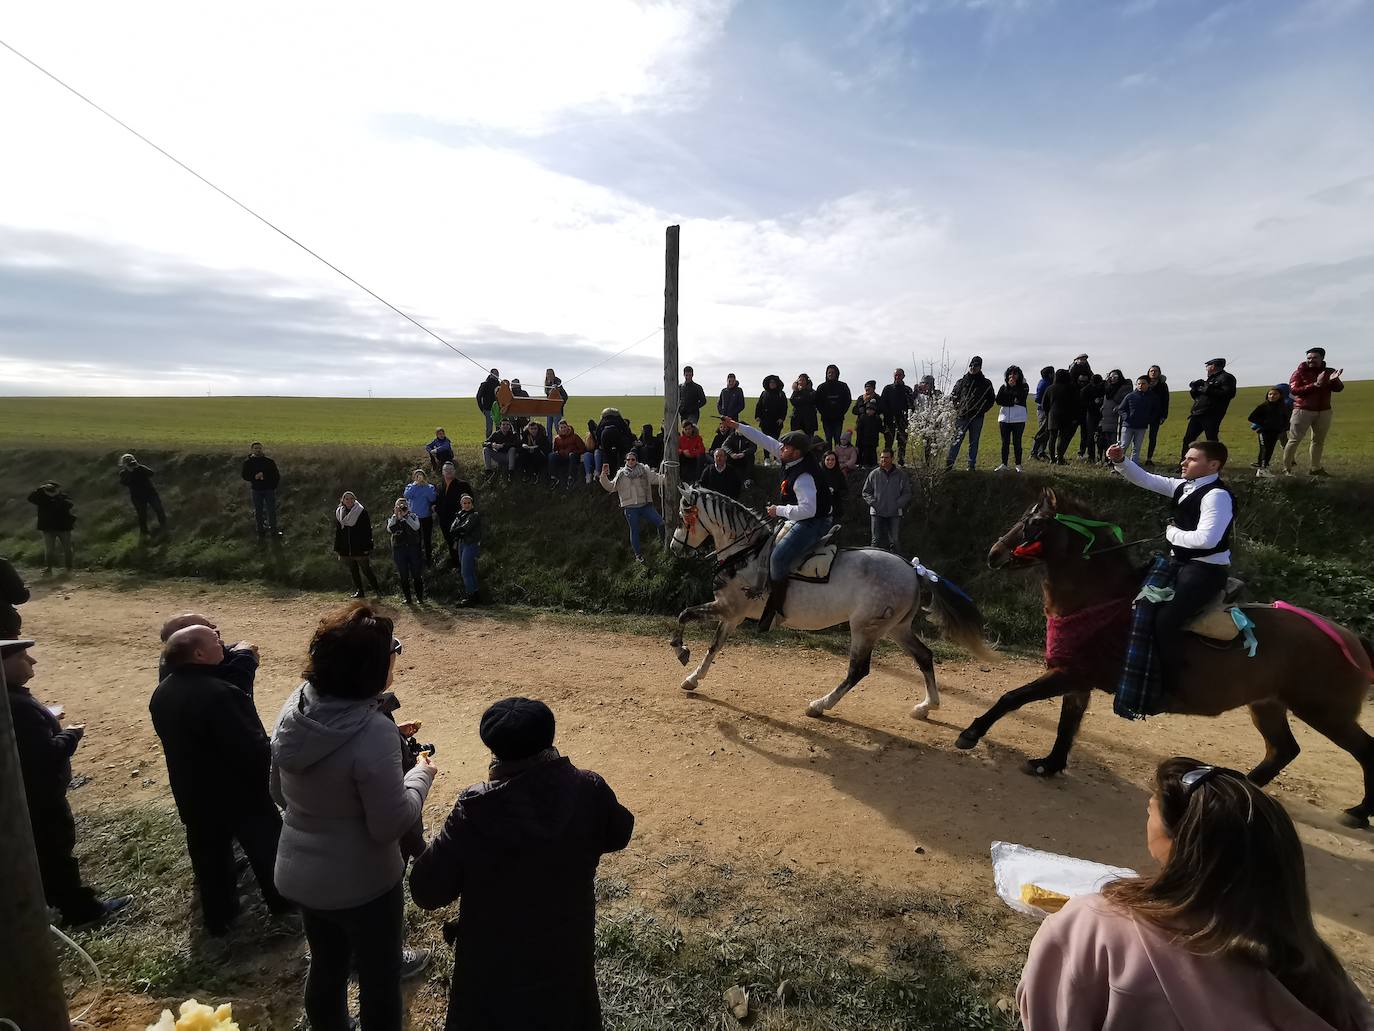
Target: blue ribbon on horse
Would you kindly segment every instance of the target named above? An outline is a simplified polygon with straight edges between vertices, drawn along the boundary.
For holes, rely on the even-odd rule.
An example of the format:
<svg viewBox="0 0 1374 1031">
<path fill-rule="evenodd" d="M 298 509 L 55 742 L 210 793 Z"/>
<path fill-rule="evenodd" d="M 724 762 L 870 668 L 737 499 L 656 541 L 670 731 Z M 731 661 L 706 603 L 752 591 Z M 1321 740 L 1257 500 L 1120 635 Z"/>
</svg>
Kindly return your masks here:
<svg viewBox="0 0 1374 1031">
<path fill-rule="evenodd" d="M 1231 618 L 1238 630 L 1244 636 L 1245 646 L 1249 658 L 1255 658 L 1258 645 L 1255 633 L 1255 623 L 1240 607 L 1235 607 L 1230 610 Z"/>
<path fill-rule="evenodd" d="M 1105 521 L 1090 519 L 1076 515 L 1064 514 L 1056 514 L 1053 519 L 1071 530 L 1087 538 L 1082 555 L 1087 556 L 1097 539 L 1095 528 L 1105 528 L 1114 536 L 1118 543 L 1124 543 L 1124 533 L 1119 525 Z"/>
</svg>

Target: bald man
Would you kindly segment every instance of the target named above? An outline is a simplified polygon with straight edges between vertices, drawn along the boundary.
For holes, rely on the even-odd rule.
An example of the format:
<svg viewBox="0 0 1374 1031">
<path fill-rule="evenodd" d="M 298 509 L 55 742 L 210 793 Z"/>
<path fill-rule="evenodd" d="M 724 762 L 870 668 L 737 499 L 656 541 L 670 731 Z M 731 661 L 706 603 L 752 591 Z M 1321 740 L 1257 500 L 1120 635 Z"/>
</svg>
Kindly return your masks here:
<svg viewBox="0 0 1374 1031">
<path fill-rule="evenodd" d="M 290 912 L 294 906 L 277 893 L 272 879 L 282 819 L 269 794 L 270 744 L 252 700 L 240 688 L 222 677 L 224 646 L 215 627 L 196 623 L 171 632 L 163 649 L 162 662 L 168 672 L 151 697 L 150 714 L 165 753 L 169 782 L 186 835 L 188 852 L 198 888 L 206 929 L 212 935 L 225 935 L 240 909 L 232 847 L 236 839 L 249 861 L 268 909 L 277 915 Z"/>
<path fill-rule="evenodd" d="M 164 624 L 160 633 L 160 640 L 165 645 L 174 632 L 193 626 L 203 626 L 215 631 L 222 649 L 222 658 L 218 665 L 220 677 L 240 688 L 249 698 L 253 698 L 255 677 L 259 664 L 259 654 L 257 646 L 245 641 L 240 641 L 231 646 L 224 644 L 216 624 L 203 614 L 196 612 L 186 612 L 169 618 Z M 169 672 L 164 662 L 159 662 L 158 683 L 162 681 Z"/>
</svg>

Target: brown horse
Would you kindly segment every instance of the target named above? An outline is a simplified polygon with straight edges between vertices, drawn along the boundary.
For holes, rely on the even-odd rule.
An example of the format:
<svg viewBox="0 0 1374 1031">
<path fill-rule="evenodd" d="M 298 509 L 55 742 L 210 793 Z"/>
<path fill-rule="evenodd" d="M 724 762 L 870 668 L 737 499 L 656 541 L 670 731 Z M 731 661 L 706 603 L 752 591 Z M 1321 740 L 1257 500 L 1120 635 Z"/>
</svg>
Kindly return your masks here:
<svg viewBox="0 0 1374 1031">
<path fill-rule="evenodd" d="M 1244 608 L 1254 623 L 1260 651 L 1252 659 L 1242 647 L 1224 647 L 1192 637 L 1182 650 L 1183 666 L 1166 679 L 1165 712 L 1212 716 L 1246 705 L 1266 745 L 1265 757 L 1248 775 L 1255 784 L 1266 785 L 1300 753 L 1288 721 L 1289 712 L 1351 754 L 1363 769 L 1364 797 L 1360 804 L 1344 811 L 1343 824 L 1366 828 L 1374 811 L 1374 739 L 1357 722 L 1374 674 L 1374 646 L 1345 627 L 1330 624 L 1346 645 L 1344 651 L 1316 625 L 1297 613 L 1258 605 Z M 1086 516 L 1082 509 L 1046 488 L 1036 503 L 991 548 L 988 560 L 991 568 L 1044 568 L 1044 609 L 1047 617 L 1064 617 L 1129 605 L 1142 580 L 1141 571 L 1100 527 L 1085 553 L 1084 536 L 1055 519 L 1060 514 Z M 1126 641 L 1118 619 L 1112 631 L 1091 635 L 1071 661 L 1056 662 L 1037 680 L 1006 693 L 958 737 L 958 748 L 973 748 L 998 719 L 1028 703 L 1058 697 L 1063 699 L 1055 744 L 1046 757 L 1026 762 L 1025 772 L 1045 777 L 1063 771 L 1093 689 L 1115 693 Z"/>
</svg>

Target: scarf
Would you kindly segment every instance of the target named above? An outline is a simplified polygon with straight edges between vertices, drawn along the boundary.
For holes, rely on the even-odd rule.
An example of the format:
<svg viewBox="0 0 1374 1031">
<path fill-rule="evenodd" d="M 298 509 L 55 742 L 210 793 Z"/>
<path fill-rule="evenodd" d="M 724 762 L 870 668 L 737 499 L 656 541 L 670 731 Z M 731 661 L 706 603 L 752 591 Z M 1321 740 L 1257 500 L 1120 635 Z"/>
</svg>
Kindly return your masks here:
<svg viewBox="0 0 1374 1031">
<path fill-rule="evenodd" d="M 336 520 L 342 527 L 351 528 L 357 523 L 363 510 L 362 503 L 356 501 L 352 509 L 346 511 L 341 504 L 336 509 Z"/>
</svg>

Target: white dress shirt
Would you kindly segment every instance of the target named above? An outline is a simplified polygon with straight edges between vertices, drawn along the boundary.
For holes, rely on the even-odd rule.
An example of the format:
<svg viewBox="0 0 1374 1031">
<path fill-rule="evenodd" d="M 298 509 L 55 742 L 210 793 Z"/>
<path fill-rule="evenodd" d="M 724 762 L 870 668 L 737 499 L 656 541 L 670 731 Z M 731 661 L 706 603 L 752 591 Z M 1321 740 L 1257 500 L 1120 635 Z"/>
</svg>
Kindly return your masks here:
<svg viewBox="0 0 1374 1031">
<path fill-rule="evenodd" d="M 817 508 L 816 485 L 810 473 L 804 472 L 792 482 L 792 489 L 798 500 L 796 505 L 779 504 L 775 506 L 775 514 L 790 521 L 801 521 L 815 516 Z M 781 443 L 754 427 L 739 422 L 736 431 L 760 447 L 780 458 Z M 798 463 L 794 462 L 784 467 L 783 474 L 787 477 L 787 470 L 792 468 Z"/>
<path fill-rule="evenodd" d="M 1190 531 L 1171 525 L 1167 528 L 1165 536 L 1170 545 L 1190 549 L 1204 549 L 1218 546 L 1233 517 L 1232 497 L 1224 490 L 1212 490 L 1202 498 L 1200 516 L 1197 528 Z M 1180 502 L 1197 490 L 1218 480 L 1218 473 L 1191 480 L 1167 477 L 1147 472 L 1132 460 L 1128 459 L 1113 466 L 1114 470 L 1133 484 L 1171 498 L 1182 484 L 1184 488 Z M 1228 550 L 1211 555 L 1195 557 L 1192 561 L 1229 566 L 1231 557 Z"/>
</svg>

